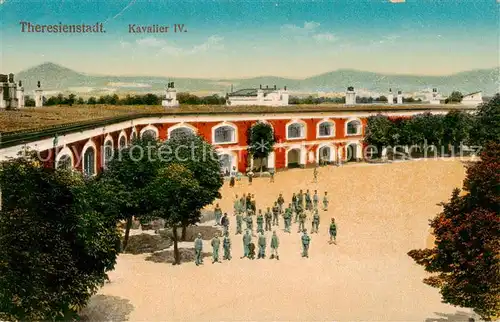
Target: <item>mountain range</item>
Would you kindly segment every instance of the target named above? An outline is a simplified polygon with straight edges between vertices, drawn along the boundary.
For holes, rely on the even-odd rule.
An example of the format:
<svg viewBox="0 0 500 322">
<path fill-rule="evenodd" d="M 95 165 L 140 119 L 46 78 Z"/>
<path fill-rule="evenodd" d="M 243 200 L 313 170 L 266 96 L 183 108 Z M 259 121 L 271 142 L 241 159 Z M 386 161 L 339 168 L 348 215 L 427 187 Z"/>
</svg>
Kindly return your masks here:
<svg viewBox="0 0 500 322">
<path fill-rule="evenodd" d="M 223 95 L 232 89 L 255 88 L 261 85 L 271 87 L 276 85 L 280 88 L 286 86 L 292 94 L 315 94 L 319 92 L 344 92 L 348 86 L 353 86 L 360 95 L 364 93 L 368 95 L 385 95 L 390 87 L 394 92 L 401 90 L 405 94 L 413 95 L 426 92 L 435 87 L 445 96 L 456 89 L 464 94 L 483 90 L 483 95 L 488 96 L 499 92 L 500 68 L 496 68 L 467 71 L 444 76 L 391 75 L 347 69 L 342 69 L 302 79 L 294 79 L 272 76 L 268 76 L 240 79 L 212 79 L 145 76 L 112 76 L 92 75 L 78 72 L 51 62 L 48 62 L 22 71 L 15 76 L 15 81 L 22 80 L 28 96 L 36 87 L 37 81 L 41 81 L 46 96 L 60 92 L 67 93 L 72 92 L 79 96 L 134 93 L 159 93 L 164 90 L 167 82 L 174 81 L 177 89 L 182 92 L 193 92 L 218 93 Z"/>
</svg>

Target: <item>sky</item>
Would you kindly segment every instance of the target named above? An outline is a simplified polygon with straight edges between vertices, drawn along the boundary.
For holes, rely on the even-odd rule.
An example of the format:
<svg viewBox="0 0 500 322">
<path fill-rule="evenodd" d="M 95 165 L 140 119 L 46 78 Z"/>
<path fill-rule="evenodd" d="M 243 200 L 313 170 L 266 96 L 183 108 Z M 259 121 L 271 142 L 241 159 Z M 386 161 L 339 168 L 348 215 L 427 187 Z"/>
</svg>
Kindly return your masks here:
<svg viewBox="0 0 500 322">
<path fill-rule="evenodd" d="M 0 0 L 0 69 L 2 73 L 17 72 L 45 62 L 53 62 L 83 73 L 104 75 L 163 76 L 206 78 L 239 78 L 261 76 L 274 76 L 303 78 L 339 69 L 353 69 L 390 74 L 443 75 L 464 71 L 499 66 L 500 4 L 495 0 L 405 0 L 392 0 L 331 0 L 327 1 L 307 0 L 244 0 L 173 0 L 167 1 L 119 0 Z M 30 33 L 21 31 L 21 21 L 42 25 L 102 23 L 105 33 Z M 168 33 L 131 33 L 128 25 L 145 26 L 154 25 L 171 26 Z M 173 32 L 173 24 L 183 24 L 187 32 Z"/>
</svg>

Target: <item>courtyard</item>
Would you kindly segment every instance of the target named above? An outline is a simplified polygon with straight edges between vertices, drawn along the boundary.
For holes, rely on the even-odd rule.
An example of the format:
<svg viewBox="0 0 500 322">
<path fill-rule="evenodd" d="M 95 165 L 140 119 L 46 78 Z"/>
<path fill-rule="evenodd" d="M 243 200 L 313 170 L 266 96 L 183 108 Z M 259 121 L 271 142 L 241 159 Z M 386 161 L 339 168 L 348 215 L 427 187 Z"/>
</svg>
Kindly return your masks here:
<svg viewBox="0 0 500 322">
<path fill-rule="evenodd" d="M 447 201 L 454 187 L 461 188 L 465 172 L 464 163 L 459 159 L 396 162 L 391 164 L 376 164 L 354 163 L 339 167 L 330 166 L 319 168 L 319 183 L 312 183 L 313 169 L 295 169 L 277 173 L 273 184 L 266 178 L 256 178 L 250 187 L 245 177 L 231 189 L 226 181 L 221 191 L 223 198 L 216 201 L 231 218 L 232 260 L 214 264 L 206 257 L 204 265 L 198 267 L 191 261 L 178 266 L 146 261 L 147 255 L 120 254 L 115 270 L 109 273 L 111 282 L 106 284 L 91 301 L 83 313 L 88 320 L 175 321 L 324 321 L 466 321 L 471 311 L 441 303 L 439 291 L 421 282 L 427 274 L 406 255 L 409 250 L 433 245 L 427 221 L 441 211 L 438 202 Z M 256 195 L 257 209 L 271 208 L 279 193 L 283 193 L 286 205 L 290 202 L 292 194 L 300 189 L 318 190 L 320 198 L 328 190 L 330 205 L 328 211 L 321 211 L 320 234 L 313 234 L 308 259 L 300 257 L 300 236 L 297 232 L 297 224 L 292 224 L 292 234 L 284 233 L 282 217 L 277 232 L 280 239 L 280 260 L 261 259 L 257 260 L 240 259 L 243 253 L 242 237 L 234 234 L 233 200 L 236 194 L 251 193 Z M 338 230 L 337 245 L 328 244 L 328 225 L 332 216 L 336 219 Z M 210 241 L 204 241 L 204 252 L 211 252 Z M 309 231 L 312 223 L 309 217 L 306 226 Z M 271 233 L 266 233 L 269 245 Z"/>
</svg>

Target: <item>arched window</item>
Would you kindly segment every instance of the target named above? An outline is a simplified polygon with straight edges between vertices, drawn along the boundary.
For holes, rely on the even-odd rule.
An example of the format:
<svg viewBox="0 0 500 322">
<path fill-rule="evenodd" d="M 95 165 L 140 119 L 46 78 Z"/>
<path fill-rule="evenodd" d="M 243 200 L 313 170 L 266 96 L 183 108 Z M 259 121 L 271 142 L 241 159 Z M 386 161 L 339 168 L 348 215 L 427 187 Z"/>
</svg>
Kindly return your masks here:
<svg viewBox="0 0 500 322">
<path fill-rule="evenodd" d="M 106 167 L 109 161 L 112 159 L 113 155 L 113 146 L 112 141 L 109 140 L 105 142 L 104 147 L 104 166 Z"/>
<path fill-rule="evenodd" d="M 333 122 L 327 121 L 320 123 L 318 127 L 318 137 L 329 137 L 334 136 L 334 126 Z"/>
<path fill-rule="evenodd" d="M 194 131 L 192 129 L 185 127 L 180 127 L 175 129 L 170 132 L 170 138 L 177 137 L 192 135 L 194 134 Z"/>
<path fill-rule="evenodd" d="M 88 176 L 91 176 L 95 174 L 95 152 L 94 148 L 90 146 L 85 150 L 83 160 L 84 161 L 83 168 L 83 173 Z"/>
<path fill-rule="evenodd" d="M 214 143 L 230 143 L 235 141 L 235 129 L 230 126 L 227 125 L 216 128 L 214 132 L 214 140 L 213 138 Z"/>
<path fill-rule="evenodd" d="M 361 124 L 358 120 L 354 120 L 347 123 L 347 135 L 359 135 L 361 132 Z"/>
<path fill-rule="evenodd" d="M 154 139 L 156 139 L 156 134 L 154 130 L 148 129 L 149 130 L 145 130 L 142 134 L 142 138 L 144 138 L 148 137 Z"/>
<path fill-rule="evenodd" d="M 135 141 L 137 138 L 137 132 L 135 131 L 133 131 L 131 137 L 131 141 Z"/>
<path fill-rule="evenodd" d="M 303 124 L 299 123 L 293 123 L 288 126 L 287 132 L 287 136 L 289 139 L 302 138 L 304 135 L 304 128 Z"/>
<path fill-rule="evenodd" d="M 56 168 L 59 169 L 69 170 L 72 169 L 72 161 L 71 157 L 67 154 L 63 154 L 59 159 L 56 165 Z"/>
<path fill-rule="evenodd" d="M 119 148 L 121 149 L 125 147 L 126 147 L 126 138 L 125 136 L 121 136 L 119 140 Z"/>
</svg>

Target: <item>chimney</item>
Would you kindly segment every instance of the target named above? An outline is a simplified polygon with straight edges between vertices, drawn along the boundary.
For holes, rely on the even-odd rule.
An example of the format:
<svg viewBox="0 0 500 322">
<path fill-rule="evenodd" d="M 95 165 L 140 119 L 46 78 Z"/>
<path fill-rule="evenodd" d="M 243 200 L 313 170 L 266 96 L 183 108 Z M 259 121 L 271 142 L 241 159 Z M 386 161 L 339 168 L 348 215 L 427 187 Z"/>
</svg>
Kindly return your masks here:
<svg viewBox="0 0 500 322">
<path fill-rule="evenodd" d="M 262 84 L 260 84 L 260 89 L 262 89 Z"/>
<path fill-rule="evenodd" d="M 266 85 L 266 89 L 269 89 L 268 85 Z"/>
<path fill-rule="evenodd" d="M 37 87 L 40 88 L 41 86 L 40 81 L 37 82 Z"/>
<path fill-rule="evenodd" d="M 274 84 L 274 90 L 278 89 L 277 88 L 276 84 L 275 86 Z"/>
<path fill-rule="evenodd" d="M 22 87 L 22 82 L 23 81 L 19 80 L 18 85 L 20 87 Z"/>
<path fill-rule="evenodd" d="M 284 90 L 286 91 L 287 90 L 287 86 L 284 86 Z"/>
</svg>

